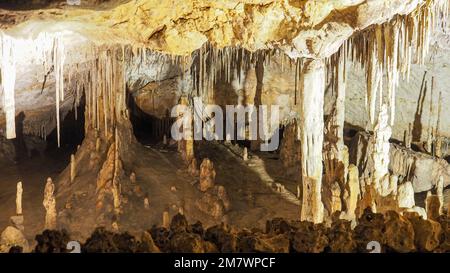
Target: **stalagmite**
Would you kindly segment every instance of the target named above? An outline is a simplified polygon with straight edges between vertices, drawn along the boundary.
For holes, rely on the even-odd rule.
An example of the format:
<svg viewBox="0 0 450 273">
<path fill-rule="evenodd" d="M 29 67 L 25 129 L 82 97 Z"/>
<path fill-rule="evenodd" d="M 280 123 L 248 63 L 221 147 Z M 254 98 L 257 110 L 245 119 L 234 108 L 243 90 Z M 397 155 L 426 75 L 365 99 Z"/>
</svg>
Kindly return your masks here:
<svg viewBox="0 0 450 273">
<path fill-rule="evenodd" d="M 6 119 L 6 139 L 12 139 L 16 137 L 15 118 L 15 97 L 14 99 L 15 91 L 16 72 L 15 55 L 15 50 L 14 39 L 2 33 L 1 36 L 1 70 L 1 81 L 3 88 L 3 108 L 5 113 Z"/>
<path fill-rule="evenodd" d="M 117 221 L 113 221 L 111 225 L 112 231 L 118 233 L 120 232 L 119 225 Z"/>
<path fill-rule="evenodd" d="M 443 176 L 440 176 L 438 181 L 436 185 L 436 194 L 438 197 L 440 205 L 439 209 L 439 213 L 442 214 L 443 214 L 444 200 L 444 180 Z"/>
<path fill-rule="evenodd" d="M 10 216 L 10 220 L 14 227 L 15 227 L 23 232 L 24 230 L 24 217 L 22 213 L 22 195 L 23 193 L 22 182 L 18 182 L 17 184 L 16 195 L 16 215 Z"/>
<path fill-rule="evenodd" d="M 248 151 L 247 147 L 244 147 L 243 152 L 243 160 L 246 161 L 248 160 Z"/>
<path fill-rule="evenodd" d="M 101 143 L 101 140 L 98 136 L 96 139 L 96 143 L 95 148 L 96 152 L 99 152 Z"/>
<path fill-rule="evenodd" d="M 70 181 L 73 182 L 75 178 L 76 174 L 76 166 L 75 155 L 73 154 L 71 154 L 70 163 Z"/>
<path fill-rule="evenodd" d="M 136 184 L 136 174 L 133 172 L 131 172 L 130 177 L 130 181 L 132 185 Z"/>
<path fill-rule="evenodd" d="M 167 145 L 168 143 L 166 134 L 164 134 L 163 137 L 163 145 Z"/>
<path fill-rule="evenodd" d="M 301 175 L 303 186 L 303 195 L 301 213 L 301 220 L 319 223 L 323 222 L 324 208 L 321 197 L 322 183 L 322 152 L 324 123 L 323 118 L 323 110 L 325 82 L 325 73 L 324 64 L 318 60 L 311 60 L 306 63 L 302 72 L 300 99 L 299 108 L 300 120 L 299 124 L 301 147 Z"/>
<path fill-rule="evenodd" d="M 150 207 L 149 198 L 146 196 L 144 199 L 144 209 L 148 210 Z"/>
<path fill-rule="evenodd" d="M 170 224 L 170 218 L 169 213 L 168 211 L 164 211 L 162 217 L 162 226 L 166 228 L 169 228 Z"/>
<path fill-rule="evenodd" d="M 413 208 L 415 205 L 414 192 L 414 190 L 413 186 L 411 182 L 408 181 L 404 183 L 398 186 L 398 194 L 397 196 L 399 209 L 400 208 Z"/>
<path fill-rule="evenodd" d="M 383 104 L 380 110 L 378 117 L 377 122 L 374 129 L 374 134 L 372 142 L 373 147 L 372 152 L 372 157 L 374 164 L 373 182 L 376 190 L 379 193 L 384 197 L 388 194 L 382 190 L 389 188 L 389 168 L 388 170 L 389 162 L 389 153 L 390 145 L 389 140 L 391 136 L 392 132 L 391 128 L 388 124 L 388 120 L 387 105 Z"/>
<path fill-rule="evenodd" d="M 47 181 L 45 186 L 44 195 L 44 199 L 43 204 L 46 210 L 45 225 L 45 229 L 53 230 L 56 229 L 56 219 L 57 215 L 56 208 L 56 201 L 54 195 L 55 186 L 54 185 L 51 178 L 47 178 Z"/>
<path fill-rule="evenodd" d="M 215 179 L 216 173 L 215 171 L 213 162 L 211 161 L 207 158 L 204 158 L 200 166 L 200 178 L 199 187 L 200 191 L 205 192 L 209 189 L 215 186 Z"/>
<path fill-rule="evenodd" d="M 16 215 L 22 215 L 22 197 L 23 191 L 22 182 L 18 182 L 17 184 L 16 197 Z"/>
<path fill-rule="evenodd" d="M 358 169 L 355 165 L 351 164 L 348 169 L 348 175 L 347 186 L 344 195 L 345 213 L 342 218 L 353 221 L 356 219 L 356 210 L 359 198 L 361 194 L 360 189 L 359 174 Z"/>
<path fill-rule="evenodd" d="M 115 213 L 118 214 L 121 212 L 121 195 L 120 184 L 114 179 L 112 188 L 111 189 L 113 196 L 113 204 Z"/>
<path fill-rule="evenodd" d="M 441 206 L 440 200 L 439 196 L 431 194 L 430 190 L 428 193 L 427 191 L 427 196 L 425 200 L 427 218 L 433 220 L 438 220 L 440 214 Z"/>
</svg>

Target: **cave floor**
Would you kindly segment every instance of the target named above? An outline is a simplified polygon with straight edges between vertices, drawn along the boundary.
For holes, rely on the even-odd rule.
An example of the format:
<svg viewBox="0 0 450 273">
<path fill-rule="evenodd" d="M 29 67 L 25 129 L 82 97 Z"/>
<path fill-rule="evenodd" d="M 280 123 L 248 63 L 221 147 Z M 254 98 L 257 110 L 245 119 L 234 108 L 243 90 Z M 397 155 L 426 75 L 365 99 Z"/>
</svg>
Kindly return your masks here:
<svg viewBox="0 0 450 273">
<path fill-rule="evenodd" d="M 30 158 L 24 158 L 18 163 L 9 162 L 0 164 L 0 187 L 2 190 L 0 193 L 0 203 L 2 207 L 0 211 L 0 230 L 4 230 L 10 223 L 10 217 L 15 215 L 16 205 L 15 201 L 16 195 L 16 188 L 17 182 L 22 181 L 23 187 L 23 210 L 25 231 L 24 234 L 30 240 L 44 228 L 45 210 L 42 204 L 45 184 L 48 177 L 56 178 L 66 166 L 68 162 L 67 157 L 69 156 L 64 151 L 58 152 L 53 151 L 46 155 L 34 155 Z"/>
<path fill-rule="evenodd" d="M 136 175 L 136 183 L 141 188 L 142 194 L 147 194 L 149 198 L 150 208 L 144 209 L 143 197 L 128 201 L 131 213 L 124 213 L 121 217 L 122 226 L 120 230 L 135 233 L 139 233 L 155 224 L 161 225 L 163 211 L 169 211 L 170 217 L 178 213 L 179 207 L 183 207 L 184 213 L 189 222 L 202 221 L 204 228 L 225 221 L 238 228 L 259 228 L 264 229 L 266 221 L 278 217 L 295 220 L 299 218 L 299 206 L 289 199 L 293 194 L 287 197 L 274 191 L 271 184 L 275 178 L 279 182 L 280 174 L 278 165 L 280 160 L 275 160 L 272 154 L 260 154 L 251 158 L 246 163 L 228 147 L 222 144 L 213 142 L 204 142 L 196 147 L 197 158 L 203 159 L 207 157 L 213 161 L 216 172 L 216 184 L 224 186 L 226 190 L 231 203 L 231 209 L 223 219 L 216 219 L 204 213 L 197 208 L 196 202 L 203 194 L 197 189 L 198 177 L 194 177 L 189 174 L 175 146 L 164 147 L 160 144 L 151 146 L 147 145 L 141 147 L 136 153 L 138 159 L 132 169 Z M 0 186 L 4 189 L 0 194 L 0 202 L 2 206 L 0 213 L 0 230 L 4 229 L 9 223 L 9 217 L 15 214 L 15 199 L 16 183 L 22 180 L 24 189 L 23 198 L 23 208 L 25 223 L 25 235 L 30 240 L 44 229 L 45 211 L 42 204 L 45 182 L 47 177 L 51 177 L 57 181 L 68 163 L 69 154 L 60 154 L 56 156 L 47 155 L 42 157 L 36 156 L 17 164 L 0 165 Z M 75 226 L 71 229 L 78 232 L 74 239 L 84 239 L 95 227 L 87 220 L 75 222 L 86 222 L 80 231 L 81 227 Z M 82 177 L 90 184 L 95 185 L 95 174 Z M 286 188 L 290 190 L 294 188 L 292 181 L 287 181 Z M 74 188 L 65 190 L 74 193 Z M 56 199 L 57 203 L 65 201 Z M 60 184 L 56 183 L 57 191 Z M 85 211 L 94 211 L 93 208 Z"/>
<path fill-rule="evenodd" d="M 231 203 L 231 209 L 226 215 L 226 220 L 229 224 L 241 228 L 264 228 L 267 220 L 277 217 L 283 217 L 289 219 L 297 219 L 299 212 L 298 206 L 272 190 L 263 180 L 260 173 L 255 172 L 254 168 L 248 166 L 250 162 L 246 163 L 222 144 L 210 142 L 204 142 L 196 148 L 197 157 L 202 159 L 207 157 L 214 162 L 216 173 L 216 184 L 224 186 L 226 190 Z M 150 202 L 150 210 L 139 210 L 139 216 L 134 219 L 129 219 L 128 223 L 134 222 L 138 219 L 145 219 L 147 228 L 151 224 L 162 224 L 162 212 L 168 209 L 171 216 L 178 212 L 178 207 L 183 206 L 185 214 L 189 222 L 201 221 L 205 227 L 220 223 L 223 219 L 215 219 L 198 210 L 195 203 L 201 196 L 201 192 L 197 188 L 198 178 L 189 175 L 183 162 L 174 147 L 167 149 L 161 149 L 154 146 L 145 146 L 146 148 L 142 150 L 135 170 L 137 181 L 143 191 L 148 193 Z M 176 191 L 171 190 L 175 187 Z"/>
</svg>

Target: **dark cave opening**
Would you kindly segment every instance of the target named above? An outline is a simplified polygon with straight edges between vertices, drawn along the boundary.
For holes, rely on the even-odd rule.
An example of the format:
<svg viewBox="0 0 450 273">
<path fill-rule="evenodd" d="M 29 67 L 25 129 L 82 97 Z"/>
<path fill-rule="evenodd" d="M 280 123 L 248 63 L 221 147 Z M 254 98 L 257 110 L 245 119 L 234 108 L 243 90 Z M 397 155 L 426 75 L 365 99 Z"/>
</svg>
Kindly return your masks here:
<svg viewBox="0 0 450 273">
<path fill-rule="evenodd" d="M 56 128 L 48 135 L 46 140 L 47 144 L 46 153 L 52 156 L 60 156 L 65 159 L 67 164 L 69 163 L 70 155 L 71 154 L 75 153 L 78 147 L 82 142 L 85 136 L 85 119 L 84 115 L 85 107 L 84 99 L 77 108 L 70 110 L 61 122 L 60 127 L 61 127 L 60 134 L 60 147 L 58 147 L 57 134 Z"/>
<path fill-rule="evenodd" d="M 145 112 L 136 104 L 135 100 L 132 95 L 129 95 L 127 99 L 127 103 L 134 134 L 136 138 L 141 144 L 145 145 L 156 144 L 162 142 L 165 135 L 168 140 L 171 134 L 171 126 L 174 121 L 174 118 L 171 118 L 169 110 L 166 110 L 165 116 L 161 118 L 149 114 Z"/>
</svg>

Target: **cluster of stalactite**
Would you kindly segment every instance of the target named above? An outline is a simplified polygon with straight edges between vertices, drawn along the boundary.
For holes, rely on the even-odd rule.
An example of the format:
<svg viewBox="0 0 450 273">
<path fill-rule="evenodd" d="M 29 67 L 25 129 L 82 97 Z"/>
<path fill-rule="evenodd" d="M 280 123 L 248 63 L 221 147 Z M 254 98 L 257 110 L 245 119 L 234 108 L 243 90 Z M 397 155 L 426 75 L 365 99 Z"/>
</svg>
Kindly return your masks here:
<svg viewBox="0 0 450 273">
<path fill-rule="evenodd" d="M 374 189 L 374 194 L 384 197 L 397 194 L 397 180 L 389 175 L 389 153 L 391 129 L 395 119 L 395 95 L 400 79 L 408 80 L 412 63 L 424 64 L 427 55 L 430 47 L 430 38 L 434 30 L 438 27 L 444 27 L 448 10 L 448 1 L 428 1 L 411 14 L 403 16 L 397 16 L 386 24 L 376 25 L 353 37 L 343 44 L 340 50 L 326 61 L 328 70 L 331 75 L 331 87 L 335 98 L 334 107 L 326 124 L 324 152 L 325 179 L 324 202 L 330 214 L 341 209 L 341 201 L 339 196 L 349 197 L 348 170 L 348 152 L 343 143 L 342 131 L 344 123 L 345 101 L 345 74 L 347 59 L 355 63 L 359 63 L 366 72 L 367 87 L 366 100 L 366 105 L 369 116 L 368 130 L 373 129 L 374 133 L 370 144 L 372 153 L 370 156 L 374 164 L 374 171 L 371 178 L 364 184 L 368 187 Z M 383 96 L 384 74 L 387 79 L 387 96 Z M 375 196 L 367 203 L 375 210 Z M 349 202 L 342 200 L 344 204 Z M 340 191 L 344 191 L 343 196 Z"/>
</svg>

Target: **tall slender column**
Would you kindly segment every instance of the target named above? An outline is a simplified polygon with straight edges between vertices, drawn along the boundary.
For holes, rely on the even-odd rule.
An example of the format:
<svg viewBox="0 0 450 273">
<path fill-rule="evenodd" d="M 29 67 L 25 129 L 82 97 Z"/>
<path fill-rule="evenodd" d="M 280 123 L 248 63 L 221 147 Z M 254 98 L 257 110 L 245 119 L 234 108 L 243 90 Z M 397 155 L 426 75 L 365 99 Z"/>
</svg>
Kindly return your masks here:
<svg viewBox="0 0 450 273">
<path fill-rule="evenodd" d="M 302 74 L 300 85 L 302 89 L 300 93 L 299 108 L 300 120 L 299 124 L 301 147 L 301 170 L 303 190 L 301 214 L 301 220 L 319 223 L 323 221 L 323 211 L 324 209 L 321 196 L 322 176 L 322 160 L 323 138 L 324 127 L 323 112 L 325 81 L 325 70 L 323 62 L 319 60 L 308 60 L 305 64 Z"/>
</svg>

